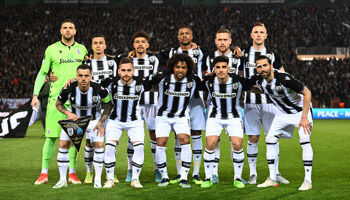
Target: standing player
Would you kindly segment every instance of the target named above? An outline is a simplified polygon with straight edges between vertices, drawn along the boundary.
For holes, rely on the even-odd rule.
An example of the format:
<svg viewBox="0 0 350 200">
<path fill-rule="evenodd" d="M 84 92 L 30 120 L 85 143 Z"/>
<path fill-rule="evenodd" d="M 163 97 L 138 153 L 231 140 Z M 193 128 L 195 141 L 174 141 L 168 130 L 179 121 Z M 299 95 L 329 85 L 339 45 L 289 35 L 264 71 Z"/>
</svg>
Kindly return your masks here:
<svg viewBox="0 0 350 200">
<path fill-rule="evenodd" d="M 204 165 L 206 177 L 205 181 L 201 185 L 202 188 L 211 187 L 213 183 L 212 181 L 213 165 L 215 161 L 215 148 L 223 128 L 225 128 L 230 138 L 233 149 L 232 157 L 234 168 L 234 186 L 238 188 L 244 188 L 245 186 L 241 180 L 244 158 L 244 154 L 242 146 L 243 136 L 243 130 L 241 116 L 240 98 L 242 89 L 248 90 L 246 80 L 236 74 L 230 73 L 229 60 L 226 56 L 217 56 L 213 62 L 215 75 L 203 78 L 208 91 L 208 100 L 209 104 L 207 125 L 206 130 L 206 148 L 204 154 Z"/>
<path fill-rule="evenodd" d="M 35 82 L 33 96 L 31 106 L 38 108 L 39 102 L 37 97 L 45 79 L 46 75 L 49 71 L 51 69 L 57 80 L 51 83 L 47 109 L 45 133 L 46 139 L 43 149 L 42 164 L 42 169 L 39 178 L 36 180 L 35 185 L 43 184 L 48 182 L 48 168 L 52 157 L 54 153 L 54 147 L 56 139 L 60 136 L 61 126 L 56 122 L 67 117 L 56 109 L 56 104 L 57 96 L 63 87 L 66 81 L 75 77 L 77 67 L 82 63 L 87 52 L 86 48 L 82 45 L 74 41 L 74 37 L 76 33 L 75 25 L 72 20 L 64 20 L 61 24 L 60 32 L 62 36 L 61 40 L 49 46 L 46 50 L 42 65 Z M 69 177 L 68 181 L 74 184 L 79 184 L 81 183 L 77 177 L 75 172 L 76 158 L 77 153 L 74 147 L 72 146 L 69 151 L 70 160 L 69 167 Z"/>
<path fill-rule="evenodd" d="M 288 137 L 292 137 L 293 129 L 289 127 L 298 127 L 298 131 L 300 139 L 300 144 L 303 150 L 302 157 L 304 165 L 305 173 L 304 181 L 298 190 L 312 190 L 312 184 L 311 177 L 312 169 L 313 151 L 310 141 L 311 131 L 313 123 L 312 118 L 311 97 L 311 93 L 309 89 L 292 76 L 286 73 L 273 69 L 270 58 L 266 56 L 259 56 L 256 61 L 256 69 L 259 75 L 251 78 L 253 83 L 259 86 L 265 94 L 269 95 L 272 101 L 278 109 L 278 111 L 272 123 L 266 138 L 267 152 L 267 158 L 270 174 L 269 178 L 263 183 L 258 185 L 258 187 L 265 187 L 278 186 L 277 176 L 276 161 L 279 153 L 278 142 L 279 137 L 285 134 Z M 287 128 L 290 132 L 286 131 Z"/>
<path fill-rule="evenodd" d="M 193 171 L 192 175 L 194 184 L 201 184 L 202 182 L 199 176 L 199 172 L 202 156 L 202 130 L 205 130 L 205 112 L 204 105 L 203 96 L 202 92 L 195 92 L 193 100 L 189 104 L 190 115 L 191 133 L 193 149 Z M 189 55 L 192 59 L 196 66 L 193 69 L 193 73 L 197 75 L 200 79 L 208 70 L 204 68 L 205 64 L 203 62 L 203 53 L 199 47 L 192 49 L 193 32 L 191 28 L 187 26 L 183 26 L 179 28 L 177 38 L 181 47 L 175 48 L 171 48 L 169 52 L 169 58 L 178 53 L 183 53 Z M 177 175 L 171 182 L 172 184 L 179 183 L 181 175 L 181 145 L 177 137 L 175 137 L 175 157 L 177 169 Z"/>
<path fill-rule="evenodd" d="M 92 78 L 100 84 L 103 80 L 107 78 L 116 76 L 117 65 L 113 57 L 105 54 L 106 47 L 107 47 L 106 43 L 105 36 L 101 34 L 97 34 L 92 37 L 92 42 L 91 47 L 93 51 L 93 57 L 89 60 L 85 62 L 87 65 L 91 66 L 92 72 Z M 86 166 L 86 171 L 87 171 L 84 183 L 92 183 L 92 166 L 93 162 L 94 150 L 90 143 L 90 139 L 86 139 L 86 145 L 84 149 L 84 154 Z M 119 182 L 115 175 L 114 181 Z"/>
<path fill-rule="evenodd" d="M 131 187 L 141 188 L 143 187 L 139 181 L 139 177 L 144 161 L 144 126 L 140 114 L 139 103 L 141 94 L 144 90 L 142 84 L 142 79 L 133 77 L 134 73 L 133 61 L 128 58 L 122 58 L 119 64 L 117 77 L 105 79 L 102 84 L 110 89 L 114 103 L 114 109 L 106 126 L 106 141 L 105 164 L 107 175 L 107 181 L 103 187 L 106 188 L 110 188 L 114 186 L 113 176 L 116 158 L 116 145 L 124 129 L 126 130 L 134 148 L 134 153 L 132 157 L 132 176 Z"/>
<path fill-rule="evenodd" d="M 134 55 L 133 60 L 133 64 L 135 71 L 134 76 L 141 78 L 143 78 L 157 72 L 159 63 L 159 61 L 155 54 L 147 53 L 147 49 L 149 48 L 149 42 L 150 38 L 148 34 L 144 31 L 141 31 L 134 33 L 133 38 Z M 151 147 L 152 155 L 154 163 L 154 171 L 156 183 L 161 181 L 161 176 L 159 171 L 157 167 L 156 156 L 156 147 L 157 145 L 155 131 L 155 124 L 156 108 L 158 93 L 151 91 L 146 91 L 141 94 L 140 104 L 141 114 L 146 122 L 146 127 L 149 131 L 150 138 L 151 142 Z M 128 162 L 128 171 L 126 179 L 126 182 L 130 182 L 132 178 L 132 159 L 134 151 L 133 146 L 129 139 L 127 148 Z"/>
<path fill-rule="evenodd" d="M 156 132 L 157 142 L 156 157 L 158 168 L 162 176 L 162 181 L 157 186 L 164 187 L 169 184 L 169 180 L 166 163 L 166 155 L 165 151 L 170 131 L 174 130 L 176 133 L 181 145 L 181 173 L 179 183 L 181 187 L 186 188 L 190 187 L 187 180 L 187 176 L 191 165 L 192 155 L 190 141 L 190 135 L 189 102 L 193 100 L 194 93 L 201 85 L 200 80 L 192 71 L 195 66 L 191 57 L 185 54 L 176 54 L 169 59 L 164 73 L 160 72 L 149 77 L 146 87 L 146 89 L 150 88 L 153 85 L 158 85 L 160 95 L 158 99 L 156 122 Z"/>
<path fill-rule="evenodd" d="M 218 56 L 225 56 L 229 59 L 228 64 L 230 68 L 229 73 L 238 74 L 239 59 L 235 58 L 237 50 L 237 46 L 233 52 L 230 48 L 230 47 L 232 43 L 231 32 L 227 29 L 219 29 L 216 33 L 215 43 L 217 48 L 217 50 L 210 53 L 208 55 L 206 58 L 206 64 L 208 71 L 208 72 L 212 72 L 215 70 L 214 65 L 214 59 Z M 220 135 L 217 144 L 216 142 L 215 153 L 215 159 L 213 165 L 213 170 L 212 175 L 213 173 L 212 181 L 214 184 L 219 182 L 218 173 L 218 167 L 220 156 L 220 147 L 219 149 Z"/>
<path fill-rule="evenodd" d="M 89 124 L 87 129 L 88 129 L 86 137 L 93 141 L 94 147 L 94 158 L 93 156 L 95 172 L 94 188 L 101 188 L 101 176 L 103 168 L 104 158 L 104 150 L 103 146 L 104 142 L 104 123 L 112 109 L 113 105 L 107 89 L 92 81 L 91 67 L 85 64 L 81 64 L 77 69 L 77 81 L 62 89 L 62 90 L 58 97 L 56 106 L 59 111 L 66 115 L 68 120 L 76 121 L 80 117 L 91 115 L 92 119 Z M 66 177 L 69 159 L 68 150 L 71 144 L 70 139 L 65 131 L 62 130 L 60 138 L 59 153 L 58 151 L 57 159 L 60 175 L 60 179 L 53 188 L 61 188 L 67 186 Z M 97 119 L 99 114 L 97 108 L 100 101 L 107 104 L 102 115 L 98 121 Z M 64 103 L 69 100 L 71 102 L 70 111 L 65 108 Z"/>
<path fill-rule="evenodd" d="M 259 137 L 261 130 L 261 124 L 263 127 L 265 135 L 268 133 L 273 119 L 275 115 L 275 107 L 269 97 L 264 94 L 257 94 L 246 91 L 244 101 L 244 124 L 245 132 L 248 136 L 247 153 L 248 161 L 250 169 L 250 177 L 248 183 L 251 184 L 256 184 L 257 180 L 256 161 L 257 163 L 258 145 Z M 259 55 L 265 55 L 269 57 L 275 69 L 284 71 L 280 57 L 276 52 L 266 48 L 265 45 L 265 41 L 267 37 L 267 31 L 263 23 L 255 23 L 252 29 L 251 36 L 254 44 L 250 47 L 242 50 L 243 57 L 242 57 L 239 69 L 241 74 L 248 78 L 256 74 L 256 66 L 255 62 Z M 278 158 L 277 161 L 277 182 L 287 184 L 290 182 L 281 176 L 278 170 Z"/>
</svg>

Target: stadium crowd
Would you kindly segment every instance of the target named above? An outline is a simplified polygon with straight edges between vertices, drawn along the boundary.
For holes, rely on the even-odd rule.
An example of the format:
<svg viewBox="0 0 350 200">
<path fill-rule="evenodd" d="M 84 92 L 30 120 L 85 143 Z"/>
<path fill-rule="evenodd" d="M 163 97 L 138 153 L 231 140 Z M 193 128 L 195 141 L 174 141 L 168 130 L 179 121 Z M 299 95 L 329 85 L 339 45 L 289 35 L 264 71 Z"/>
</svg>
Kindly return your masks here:
<svg viewBox="0 0 350 200">
<path fill-rule="evenodd" d="M 214 39 L 216 30 L 223 27 L 229 28 L 235 45 L 242 47 L 249 46 L 251 42 L 249 34 L 253 23 L 257 21 L 263 22 L 269 31 L 266 44 L 279 52 L 284 64 L 284 68 L 311 88 L 313 95 L 317 100 L 316 107 L 323 106 L 329 107 L 335 98 L 345 102 L 345 98 L 349 92 L 349 60 L 340 61 L 334 60 L 327 61 L 317 60 L 310 62 L 302 62 L 297 60 L 294 49 L 298 46 L 332 47 L 349 46 L 350 42 L 350 29 L 342 24 L 349 24 L 350 20 L 349 8 L 345 5 L 339 6 L 323 6 L 283 7 L 274 5 L 229 7 L 141 7 L 118 7 L 96 6 L 59 5 L 55 6 L 21 7 L 5 7 L 0 14 L 1 21 L 0 26 L 2 30 L 0 34 L 2 39 L 0 63 L 1 63 L 0 72 L 1 78 L 0 82 L 1 98 L 31 98 L 36 75 L 40 67 L 46 46 L 60 39 L 57 29 L 62 19 L 71 18 L 76 21 L 78 32 L 75 40 L 88 46 L 94 33 L 100 32 L 107 36 L 108 54 L 114 55 L 127 52 L 132 49 L 131 34 L 142 29 L 151 35 L 150 50 L 157 51 L 161 49 L 166 49 L 177 44 L 176 33 L 179 26 L 183 24 L 190 25 L 194 31 L 194 41 L 204 50 L 209 51 L 215 49 Z"/>
</svg>

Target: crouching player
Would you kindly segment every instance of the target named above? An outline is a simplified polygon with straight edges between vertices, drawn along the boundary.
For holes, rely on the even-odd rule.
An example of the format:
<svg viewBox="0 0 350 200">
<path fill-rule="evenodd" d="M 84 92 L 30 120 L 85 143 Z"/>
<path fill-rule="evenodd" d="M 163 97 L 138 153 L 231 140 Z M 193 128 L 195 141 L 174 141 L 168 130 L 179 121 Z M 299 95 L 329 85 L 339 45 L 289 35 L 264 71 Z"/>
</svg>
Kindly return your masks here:
<svg viewBox="0 0 350 200">
<path fill-rule="evenodd" d="M 91 67 L 82 63 L 77 69 L 77 74 L 76 81 L 70 84 L 70 86 L 63 88 L 58 97 L 56 104 L 58 110 L 66 115 L 69 120 L 75 121 L 79 119 L 79 117 L 87 116 L 91 115 L 93 120 L 89 124 L 87 130 L 86 138 L 92 141 L 95 150 L 93 160 L 94 160 L 95 174 L 95 179 L 94 188 L 101 188 L 101 176 L 104 160 L 104 150 L 103 146 L 104 136 L 104 128 L 103 124 L 108 117 L 113 107 L 109 94 L 107 89 L 92 81 Z M 71 143 L 70 139 L 66 133 L 62 129 L 60 140 L 59 151 L 57 157 L 57 161 L 60 175 L 60 179 L 53 188 L 61 188 L 67 186 L 66 176 L 69 162 L 69 157 L 68 153 Z M 99 114 L 97 111 L 97 106 L 100 101 L 108 104 L 99 120 L 97 120 Z M 71 106 L 69 111 L 64 107 L 64 103 L 69 99 Z"/>
<path fill-rule="evenodd" d="M 142 80 L 134 77 L 134 72 L 133 61 L 129 58 L 122 58 L 119 64 L 118 71 L 118 76 L 113 78 L 108 78 L 103 81 L 102 85 L 110 89 L 114 104 L 114 108 L 106 126 L 105 165 L 107 177 L 107 181 L 103 187 L 106 188 L 110 188 L 114 186 L 114 171 L 116 159 L 116 145 L 124 129 L 126 130 L 133 145 L 134 151 L 132 158 L 132 174 L 131 187 L 140 188 L 144 187 L 140 183 L 139 178 L 144 160 L 144 125 L 140 113 L 139 102 L 141 94 L 144 90 L 142 84 Z"/>
</svg>

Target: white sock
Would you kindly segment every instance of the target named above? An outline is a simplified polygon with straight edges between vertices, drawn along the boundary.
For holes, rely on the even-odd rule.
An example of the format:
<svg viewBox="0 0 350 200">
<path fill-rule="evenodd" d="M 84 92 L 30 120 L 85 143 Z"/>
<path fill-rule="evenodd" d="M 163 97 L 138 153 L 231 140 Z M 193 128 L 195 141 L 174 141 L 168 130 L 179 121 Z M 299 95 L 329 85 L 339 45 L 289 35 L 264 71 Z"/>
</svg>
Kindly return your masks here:
<svg viewBox="0 0 350 200">
<path fill-rule="evenodd" d="M 169 179 L 167 171 L 166 160 L 166 152 L 165 154 L 166 147 L 157 146 L 156 149 L 156 155 L 157 165 L 159 170 L 162 177 L 163 178 Z"/>
<path fill-rule="evenodd" d="M 255 175 L 253 174 L 257 175 L 256 167 L 258 151 L 258 142 L 256 143 L 252 143 L 249 141 L 248 140 L 247 149 L 247 155 L 250 171 L 250 176 Z"/>
<path fill-rule="evenodd" d="M 132 159 L 134 152 L 134 148 L 130 140 L 130 138 L 129 138 L 127 146 L 127 156 L 128 166 L 128 170 L 131 170 L 132 168 Z"/>
<path fill-rule="evenodd" d="M 299 131 L 300 142 L 302 149 L 302 157 L 304 165 L 305 174 L 305 178 L 303 179 L 310 181 L 308 182 L 312 183 L 312 168 L 313 154 L 313 150 L 310 141 L 310 135 L 304 133 L 303 128 L 301 128 L 297 131 Z"/>
<path fill-rule="evenodd" d="M 43 169 L 42 168 L 41 173 L 46 173 L 47 174 L 48 173 L 48 169 Z"/>
<path fill-rule="evenodd" d="M 275 161 L 278 154 L 276 145 L 278 141 L 278 140 L 277 136 L 266 136 L 266 151 L 267 161 L 269 169 L 269 173 L 270 173 L 269 177 L 274 181 L 276 181 L 276 166 Z"/>
<path fill-rule="evenodd" d="M 215 150 L 212 151 L 205 149 L 203 157 L 204 159 L 204 164 L 206 180 L 212 178 L 213 166 L 215 158 Z"/>
<path fill-rule="evenodd" d="M 156 150 L 157 142 L 155 141 L 150 140 L 151 142 L 151 148 L 154 165 L 154 168 L 155 170 L 158 169 L 156 159 Z"/>
<path fill-rule="evenodd" d="M 67 171 L 69 164 L 69 155 L 68 153 L 69 149 L 59 148 L 59 151 L 57 155 L 57 162 L 59 170 L 60 176 L 60 180 L 66 181 Z"/>
<path fill-rule="evenodd" d="M 175 135 L 175 145 L 174 143 L 175 158 L 177 171 L 177 175 L 180 175 L 181 173 L 181 168 L 182 164 L 181 159 L 181 145 L 179 140 Z"/>
<path fill-rule="evenodd" d="M 202 143 L 202 136 L 200 135 L 193 135 L 195 136 L 190 136 L 192 137 L 193 153 L 193 172 L 192 176 L 199 175 L 200 165 L 201 165 L 202 153 L 203 148 Z"/>
<path fill-rule="evenodd" d="M 219 136 L 215 149 L 215 158 L 213 163 L 213 167 L 212 174 L 218 176 L 218 166 L 220 158 L 220 149 L 219 145 L 220 141 L 220 137 Z"/>
<path fill-rule="evenodd" d="M 234 171 L 234 179 L 237 180 L 235 179 L 239 179 L 241 180 L 242 173 L 244 161 L 244 154 L 243 147 L 241 150 L 237 151 L 233 150 L 232 161 L 233 159 Z"/>
<path fill-rule="evenodd" d="M 91 147 L 89 147 L 85 146 L 84 149 L 84 155 L 86 167 L 86 171 L 88 172 L 92 172 L 93 159 L 94 153 L 94 149 Z"/>
<path fill-rule="evenodd" d="M 95 149 L 94 152 L 93 163 L 95 170 L 95 182 L 100 183 L 101 183 L 101 176 L 103 168 L 104 160 L 104 148 L 93 148 Z"/>
<path fill-rule="evenodd" d="M 108 141 L 105 145 L 105 153 L 104 158 L 106 174 L 107 174 L 107 179 L 110 180 L 114 180 L 114 174 L 116 158 L 116 143 L 112 142 L 113 141 Z"/>
<path fill-rule="evenodd" d="M 134 146 L 134 154 L 132 160 L 132 180 L 139 180 L 139 176 L 141 172 L 144 161 L 144 143 L 135 143 Z"/>
<path fill-rule="evenodd" d="M 276 174 L 280 174 L 279 169 L 279 142 L 277 142 L 276 146 L 276 150 L 278 153 L 276 156 L 275 164 L 276 166 Z"/>
<path fill-rule="evenodd" d="M 187 180 L 188 174 L 191 166 L 192 154 L 191 148 L 191 144 L 189 143 L 190 144 L 185 144 L 181 145 L 181 155 L 182 165 L 181 172 L 181 176 L 180 180 Z"/>
</svg>

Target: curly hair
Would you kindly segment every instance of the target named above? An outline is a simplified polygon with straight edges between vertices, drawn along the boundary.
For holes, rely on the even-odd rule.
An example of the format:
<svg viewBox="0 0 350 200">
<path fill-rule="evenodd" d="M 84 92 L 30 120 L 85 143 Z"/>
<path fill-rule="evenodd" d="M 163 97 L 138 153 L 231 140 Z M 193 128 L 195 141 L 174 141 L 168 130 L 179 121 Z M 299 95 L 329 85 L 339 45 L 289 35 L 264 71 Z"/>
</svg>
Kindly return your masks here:
<svg viewBox="0 0 350 200">
<path fill-rule="evenodd" d="M 189 55 L 182 53 L 178 54 L 174 54 L 167 62 L 166 67 L 164 71 L 165 73 L 169 75 L 173 73 L 175 73 L 174 72 L 173 68 L 176 66 L 178 62 L 186 62 L 187 66 L 187 71 L 186 76 L 189 78 L 192 74 L 193 70 L 195 69 L 195 65 L 192 58 Z"/>
</svg>

